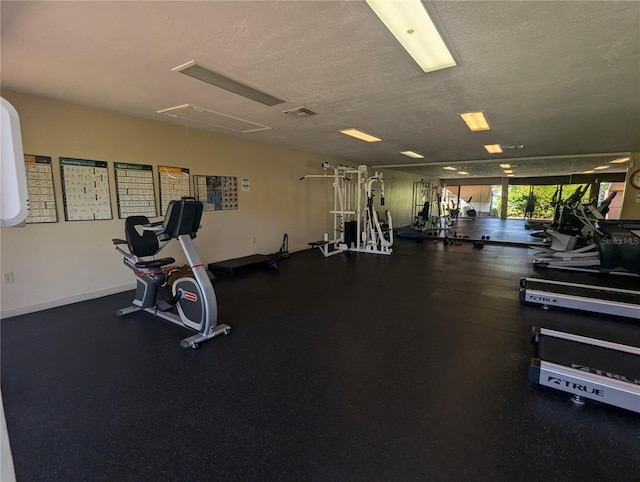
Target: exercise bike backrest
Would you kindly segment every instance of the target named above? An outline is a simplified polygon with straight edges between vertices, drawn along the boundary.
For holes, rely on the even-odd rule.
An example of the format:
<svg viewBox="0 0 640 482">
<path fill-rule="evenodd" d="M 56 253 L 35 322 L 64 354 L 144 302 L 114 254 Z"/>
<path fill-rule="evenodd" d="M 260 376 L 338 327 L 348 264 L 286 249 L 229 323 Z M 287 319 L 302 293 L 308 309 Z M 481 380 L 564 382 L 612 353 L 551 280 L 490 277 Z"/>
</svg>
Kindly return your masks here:
<svg viewBox="0 0 640 482">
<path fill-rule="evenodd" d="M 163 229 L 157 233 L 158 240 L 164 241 L 188 234 L 191 238 L 195 238 L 200 225 L 203 209 L 203 203 L 192 197 L 182 197 L 179 201 L 175 200 L 169 202 L 163 223 Z"/>
<path fill-rule="evenodd" d="M 155 232 L 146 230 L 139 231 L 136 226 L 143 226 L 151 224 L 146 216 L 128 216 L 125 221 L 125 234 L 126 240 L 130 253 L 138 257 L 154 256 L 160 250 L 158 239 Z"/>
</svg>

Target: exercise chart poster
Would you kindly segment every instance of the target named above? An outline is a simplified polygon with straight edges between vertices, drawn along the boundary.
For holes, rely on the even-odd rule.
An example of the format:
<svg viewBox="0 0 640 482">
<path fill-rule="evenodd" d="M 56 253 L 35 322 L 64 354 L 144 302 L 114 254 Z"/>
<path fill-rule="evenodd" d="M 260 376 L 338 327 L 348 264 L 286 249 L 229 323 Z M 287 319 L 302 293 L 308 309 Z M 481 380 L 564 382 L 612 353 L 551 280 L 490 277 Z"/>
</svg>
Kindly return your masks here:
<svg viewBox="0 0 640 482">
<path fill-rule="evenodd" d="M 181 198 L 190 196 L 190 188 L 189 169 L 186 168 L 163 166 L 158 167 L 159 172 L 161 215 L 165 214 L 170 200 L 180 200 Z"/>
<path fill-rule="evenodd" d="M 48 156 L 43 156 L 24 154 L 27 187 L 29 202 L 29 211 L 25 222 L 29 224 L 38 223 L 54 223 L 58 221 L 53 180 L 52 159 Z"/>
<path fill-rule="evenodd" d="M 208 176 L 194 175 L 194 183 L 195 197 L 204 204 L 204 210 L 229 210 L 238 209 L 238 182 L 237 177 L 227 176 Z"/>
<path fill-rule="evenodd" d="M 151 165 L 120 163 L 114 163 L 118 212 L 119 218 L 125 218 L 131 216 L 144 216 L 151 218 L 157 216 L 154 187 L 153 174 Z"/>
<path fill-rule="evenodd" d="M 99 220 L 107 220 L 112 219 L 111 203 L 108 176 L 108 162 L 80 159 L 66 158 L 60 157 L 60 164 L 62 184 L 65 220 L 70 221 Z"/>
</svg>

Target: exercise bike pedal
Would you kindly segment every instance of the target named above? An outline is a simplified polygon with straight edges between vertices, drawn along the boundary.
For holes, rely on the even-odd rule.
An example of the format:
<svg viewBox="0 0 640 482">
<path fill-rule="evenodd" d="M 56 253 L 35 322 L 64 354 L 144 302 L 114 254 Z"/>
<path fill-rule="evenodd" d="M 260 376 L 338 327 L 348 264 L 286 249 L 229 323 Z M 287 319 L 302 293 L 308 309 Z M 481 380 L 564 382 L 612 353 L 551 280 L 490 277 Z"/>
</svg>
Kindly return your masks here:
<svg viewBox="0 0 640 482">
<path fill-rule="evenodd" d="M 156 307 L 159 311 L 166 312 L 171 311 L 178 302 L 182 296 L 182 292 L 178 291 L 172 298 L 166 300 L 162 300 L 157 303 Z"/>
<path fill-rule="evenodd" d="M 172 310 L 175 304 L 171 304 L 170 301 L 164 300 L 162 300 L 158 302 L 156 306 L 157 310 L 163 312 L 167 312 Z"/>
</svg>

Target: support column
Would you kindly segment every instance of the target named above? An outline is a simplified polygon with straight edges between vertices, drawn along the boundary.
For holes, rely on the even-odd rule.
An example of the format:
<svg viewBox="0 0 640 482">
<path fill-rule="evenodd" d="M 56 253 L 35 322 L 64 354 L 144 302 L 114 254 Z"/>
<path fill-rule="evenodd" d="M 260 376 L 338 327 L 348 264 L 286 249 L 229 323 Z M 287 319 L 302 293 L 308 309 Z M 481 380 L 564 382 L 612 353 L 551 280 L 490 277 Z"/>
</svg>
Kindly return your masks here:
<svg viewBox="0 0 640 482">
<path fill-rule="evenodd" d="M 623 196 L 623 203 L 620 216 L 621 219 L 634 220 L 640 220 L 640 190 L 631 186 L 630 181 L 633 174 L 640 170 L 640 152 L 634 152 L 630 154 L 630 159 L 625 182 L 625 186 Z"/>
<path fill-rule="evenodd" d="M 502 199 L 500 217 L 502 219 L 507 219 L 507 214 L 508 200 L 509 186 L 508 177 L 502 177 Z"/>
</svg>

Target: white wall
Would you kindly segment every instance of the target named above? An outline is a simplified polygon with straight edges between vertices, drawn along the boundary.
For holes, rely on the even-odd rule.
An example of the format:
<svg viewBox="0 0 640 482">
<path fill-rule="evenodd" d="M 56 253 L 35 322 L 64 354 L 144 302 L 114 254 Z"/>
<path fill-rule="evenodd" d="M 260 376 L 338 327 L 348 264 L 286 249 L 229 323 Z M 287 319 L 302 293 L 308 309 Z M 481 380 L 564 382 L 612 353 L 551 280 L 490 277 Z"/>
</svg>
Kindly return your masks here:
<svg viewBox="0 0 640 482">
<path fill-rule="evenodd" d="M 29 224 L 22 228 L 1 228 L 0 233 L 0 269 L 2 273 L 13 272 L 15 282 L 1 285 L 1 315 L 6 317 L 122 291 L 134 287 L 133 276 L 113 247 L 110 239 L 123 236 L 124 221 L 117 218 L 113 162 L 152 164 L 157 181 L 157 165 L 165 165 L 190 168 L 190 174 L 235 176 L 250 179 L 250 191 L 239 191 L 239 210 L 204 212 L 201 229 L 195 241 L 201 259 L 206 263 L 259 253 L 268 254 L 278 250 L 284 233 L 288 234 L 290 251 L 308 248 L 308 242 L 319 239 L 333 227 L 330 215 L 333 199 L 331 182 L 299 182 L 304 174 L 323 173 L 322 161 L 337 164 L 345 162 L 313 154 L 95 109 L 3 90 L 2 95 L 13 104 L 20 116 L 25 154 L 50 156 L 52 160 L 59 222 L 48 224 Z M 59 156 L 109 162 L 113 220 L 64 222 L 59 162 Z M 411 211 L 411 193 L 414 176 L 385 171 L 386 207 L 391 209 L 395 219 L 408 224 Z M 175 243 L 164 251 L 164 256 L 175 256 L 178 262 L 185 261 Z"/>
</svg>

